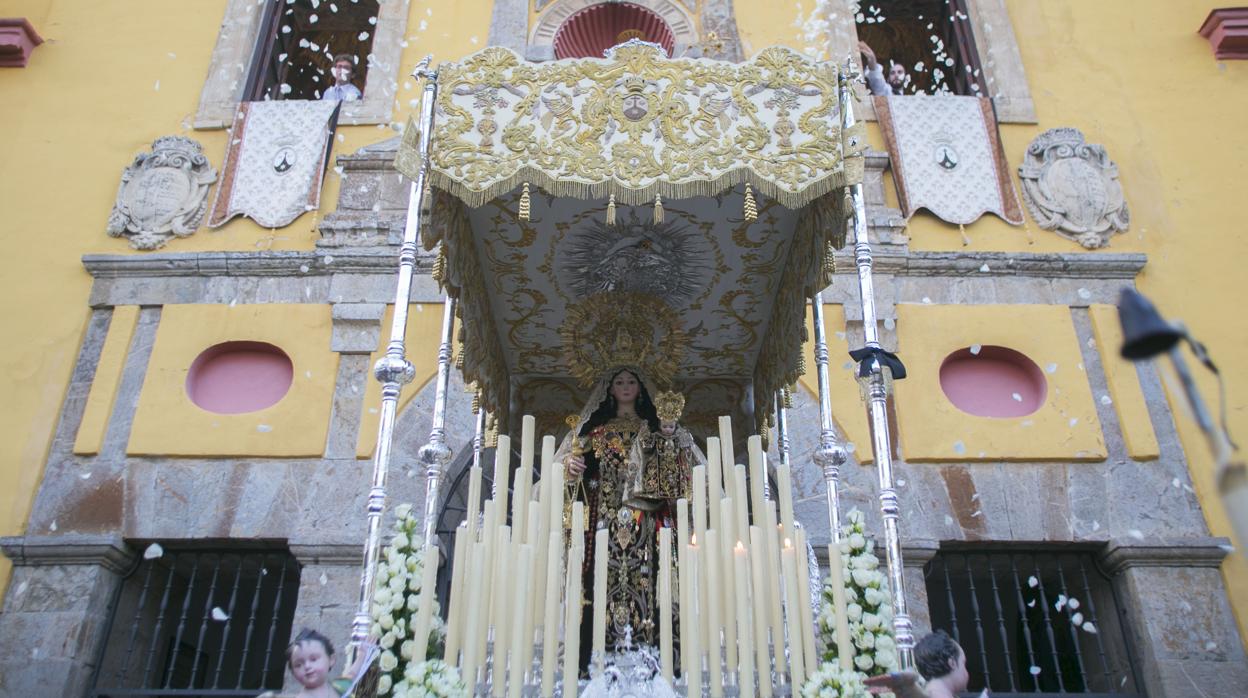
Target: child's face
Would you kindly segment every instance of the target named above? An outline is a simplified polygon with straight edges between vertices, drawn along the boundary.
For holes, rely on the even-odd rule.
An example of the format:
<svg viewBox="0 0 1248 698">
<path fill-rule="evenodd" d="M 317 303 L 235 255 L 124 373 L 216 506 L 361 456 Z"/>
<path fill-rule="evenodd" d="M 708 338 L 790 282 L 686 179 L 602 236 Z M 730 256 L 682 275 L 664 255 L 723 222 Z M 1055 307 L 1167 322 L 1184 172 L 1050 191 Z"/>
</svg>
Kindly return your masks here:
<svg viewBox="0 0 1248 698">
<path fill-rule="evenodd" d="M 322 643 L 315 640 L 309 640 L 300 643 L 295 647 L 291 655 L 290 668 L 297 681 L 305 688 L 319 688 L 326 683 L 332 663 L 332 656 L 328 655 Z"/>
<path fill-rule="evenodd" d="M 663 435 L 668 436 L 673 435 L 677 427 L 677 422 L 673 421 L 660 421 L 660 428 Z"/>
</svg>

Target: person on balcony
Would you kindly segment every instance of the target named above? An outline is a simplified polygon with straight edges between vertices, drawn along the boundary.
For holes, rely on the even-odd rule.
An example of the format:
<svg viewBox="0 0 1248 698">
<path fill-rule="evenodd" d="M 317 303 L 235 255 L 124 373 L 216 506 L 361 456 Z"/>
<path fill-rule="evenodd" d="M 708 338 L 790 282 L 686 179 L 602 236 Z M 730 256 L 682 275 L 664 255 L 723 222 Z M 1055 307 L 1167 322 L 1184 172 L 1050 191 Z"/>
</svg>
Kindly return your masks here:
<svg viewBox="0 0 1248 698">
<path fill-rule="evenodd" d="M 865 69 L 864 76 L 871 95 L 878 96 L 902 95 L 908 77 L 905 68 L 902 64 L 890 60 L 890 67 L 887 79 L 885 78 L 882 65 L 878 61 L 876 55 L 869 45 L 863 41 L 859 41 L 859 48 L 864 60 Z"/>
<path fill-rule="evenodd" d="M 335 84 L 326 90 L 321 100 L 348 101 L 355 101 L 361 99 L 362 95 L 361 91 L 351 82 L 354 76 L 354 57 L 348 54 L 340 54 L 334 58 L 334 63 L 331 70 Z"/>
</svg>

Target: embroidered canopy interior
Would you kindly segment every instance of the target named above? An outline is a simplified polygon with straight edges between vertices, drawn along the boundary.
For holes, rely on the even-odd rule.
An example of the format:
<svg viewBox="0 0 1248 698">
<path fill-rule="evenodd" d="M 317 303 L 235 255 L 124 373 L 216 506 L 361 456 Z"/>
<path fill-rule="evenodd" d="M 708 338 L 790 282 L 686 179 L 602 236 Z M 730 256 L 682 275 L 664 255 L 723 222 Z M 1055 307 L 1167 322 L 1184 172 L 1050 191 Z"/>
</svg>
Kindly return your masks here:
<svg viewBox="0 0 1248 698">
<path fill-rule="evenodd" d="M 564 346 L 568 338 L 594 336 L 565 326 L 571 317 L 579 326 L 611 316 L 617 338 L 654 345 L 650 360 L 670 363 L 669 382 L 688 394 L 690 424 L 722 414 L 753 412 L 760 425 L 772 411 L 772 395 L 798 378 L 807 299 L 828 281 L 831 250 L 845 244 L 844 187 L 862 180 L 862 125 L 845 134 L 840 127 L 836 68 L 782 48 L 769 48 L 746 63 L 667 58 L 658 46 L 632 41 L 608 51 L 606 58 L 529 63 L 505 48 L 491 48 L 438 69 L 439 86 L 430 151 L 431 213 L 422 241 L 429 250 L 441 243 L 438 279 L 459 302 L 462 370 L 481 392 L 483 405 L 501 419 L 514 404 L 554 429 L 578 403 L 586 358 Z M 420 164 L 416 123 L 410 122 L 396 158 L 397 169 L 414 179 Z M 757 199 L 757 219 L 742 215 L 747 184 Z M 606 224 L 608 196 L 618 204 L 617 224 Z M 618 330 L 643 317 L 647 327 L 625 336 Z M 521 216 L 523 189 L 531 189 L 530 216 Z M 663 196 L 662 221 L 653 216 L 655 196 Z"/>
</svg>

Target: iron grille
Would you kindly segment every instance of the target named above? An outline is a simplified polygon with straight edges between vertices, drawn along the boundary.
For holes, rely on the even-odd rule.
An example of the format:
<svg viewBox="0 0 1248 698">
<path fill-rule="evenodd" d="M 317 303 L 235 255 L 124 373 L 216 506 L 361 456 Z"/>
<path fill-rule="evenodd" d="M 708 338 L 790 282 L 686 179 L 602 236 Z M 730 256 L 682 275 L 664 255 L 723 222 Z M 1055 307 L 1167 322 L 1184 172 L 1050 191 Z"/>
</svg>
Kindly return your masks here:
<svg viewBox="0 0 1248 698">
<path fill-rule="evenodd" d="M 1138 688 L 1112 584 L 1096 565 L 1091 551 L 979 550 L 941 552 L 925 567 L 926 587 L 933 629 L 945 629 L 961 646 L 966 654 L 972 694 L 988 688 L 995 697 L 1028 693 L 1136 695 Z"/>
<path fill-rule="evenodd" d="M 200 549 L 166 550 L 159 558 L 143 560 L 123 583 L 109 621 L 107 639 L 91 695 L 96 698 L 120 698 L 128 696 L 159 696 L 186 698 L 197 696 L 254 696 L 263 691 L 282 688 L 284 673 L 284 644 L 289 637 L 299 589 L 300 566 L 287 550 Z"/>
</svg>

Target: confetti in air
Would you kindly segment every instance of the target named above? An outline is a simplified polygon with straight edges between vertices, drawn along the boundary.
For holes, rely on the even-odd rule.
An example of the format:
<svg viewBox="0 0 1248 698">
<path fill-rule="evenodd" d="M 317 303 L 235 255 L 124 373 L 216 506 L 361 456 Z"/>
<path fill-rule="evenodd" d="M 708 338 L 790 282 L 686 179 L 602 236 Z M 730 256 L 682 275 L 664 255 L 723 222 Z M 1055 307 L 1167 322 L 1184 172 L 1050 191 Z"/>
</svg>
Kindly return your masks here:
<svg viewBox="0 0 1248 698">
<path fill-rule="evenodd" d="M 223 622 L 229 620 L 229 615 L 224 611 L 218 607 L 213 607 L 211 614 L 213 620 L 219 622 Z"/>
<path fill-rule="evenodd" d="M 162 546 L 157 543 L 152 543 L 145 549 L 143 557 L 148 560 L 157 559 L 163 556 L 164 552 Z"/>
</svg>

